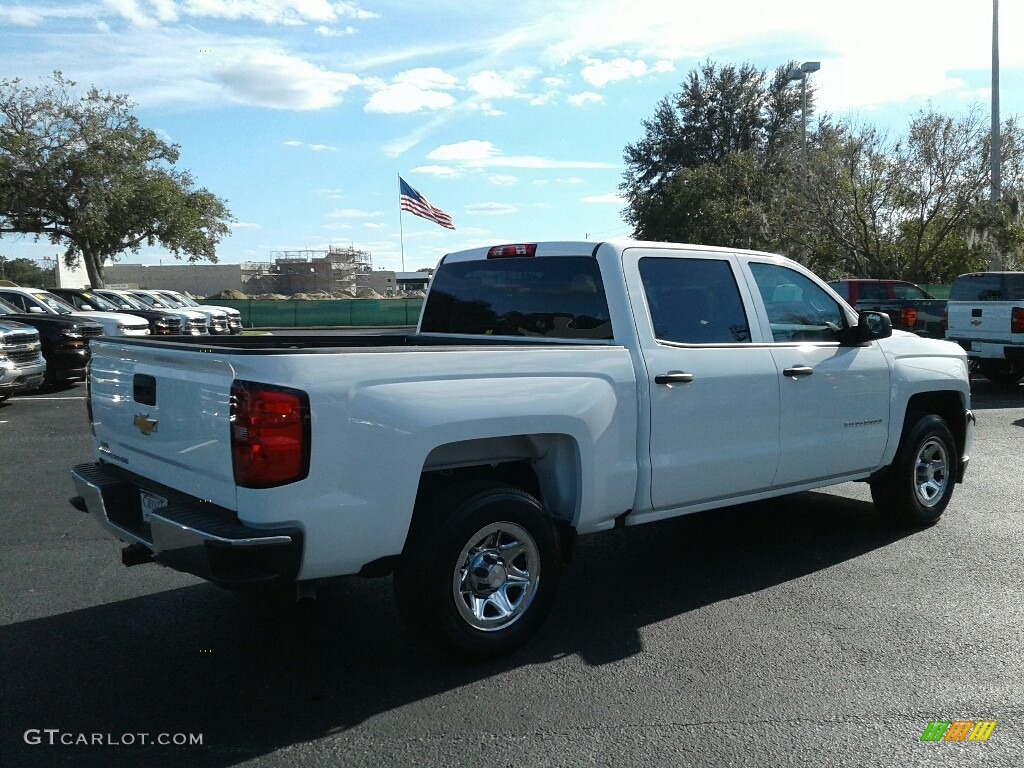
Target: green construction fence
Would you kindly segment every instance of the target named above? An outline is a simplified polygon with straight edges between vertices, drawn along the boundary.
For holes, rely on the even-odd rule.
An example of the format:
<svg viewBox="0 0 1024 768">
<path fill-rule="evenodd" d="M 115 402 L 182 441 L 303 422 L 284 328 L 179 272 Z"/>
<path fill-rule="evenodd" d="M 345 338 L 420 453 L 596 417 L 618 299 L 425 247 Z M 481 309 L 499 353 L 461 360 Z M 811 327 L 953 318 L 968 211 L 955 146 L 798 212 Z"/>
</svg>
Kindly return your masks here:
<svg viewBox="0 0 1024 768">
<path fill-rule="evenodd" d="M 233 307 L 241 313 L 243 326 L 247 328 L 274 327 L 308 327 L 329 326 L 352 327 L 416 325 L 424 299 L 420 298 L 375 300 L 371 299 L 303 300 L 234 300 L 224 299 L 198 300 L 202 304 Z"/>
</svg>

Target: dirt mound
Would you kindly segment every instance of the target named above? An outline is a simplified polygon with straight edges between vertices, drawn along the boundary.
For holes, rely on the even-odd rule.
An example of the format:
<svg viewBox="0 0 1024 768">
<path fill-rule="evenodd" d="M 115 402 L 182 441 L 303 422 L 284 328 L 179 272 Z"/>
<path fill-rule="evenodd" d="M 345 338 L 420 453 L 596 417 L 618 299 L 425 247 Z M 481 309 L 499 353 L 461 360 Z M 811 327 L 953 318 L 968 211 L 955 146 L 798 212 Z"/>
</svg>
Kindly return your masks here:
<svg viewBox="0 0 1024 768">
<path fill-rule="evenodd" d="M 245 300 L 249 298 L 248 295 L 240 291 L 232 289 L 224 290 L 206 297 L 208 299 Z"/>
</svg>

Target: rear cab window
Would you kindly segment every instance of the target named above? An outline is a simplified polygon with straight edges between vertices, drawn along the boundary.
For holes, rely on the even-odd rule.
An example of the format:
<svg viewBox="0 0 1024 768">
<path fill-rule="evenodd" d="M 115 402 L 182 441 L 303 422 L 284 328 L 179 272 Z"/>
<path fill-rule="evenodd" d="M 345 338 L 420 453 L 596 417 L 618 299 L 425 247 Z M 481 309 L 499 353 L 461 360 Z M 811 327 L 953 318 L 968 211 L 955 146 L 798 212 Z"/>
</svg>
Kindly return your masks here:
<svg viewBox="0 0 1024 768">
<path fill-rule="evenodd" d="M 990 301 L 1024 301 L 1024 273 L 980 273 L 960 275 L 954 281 L 950 289 L 949 301 L 985 302 Z"/>
<path fill-rule="evenodd" d="M 443 263 L 434 276 L 421 321 L 420 333 L 528 337 L 573 340 L 612 340 L 613 334 L 604 286 L 597 261 L 590 255 L 576 256 L 512 257 Z"/>
</svg>

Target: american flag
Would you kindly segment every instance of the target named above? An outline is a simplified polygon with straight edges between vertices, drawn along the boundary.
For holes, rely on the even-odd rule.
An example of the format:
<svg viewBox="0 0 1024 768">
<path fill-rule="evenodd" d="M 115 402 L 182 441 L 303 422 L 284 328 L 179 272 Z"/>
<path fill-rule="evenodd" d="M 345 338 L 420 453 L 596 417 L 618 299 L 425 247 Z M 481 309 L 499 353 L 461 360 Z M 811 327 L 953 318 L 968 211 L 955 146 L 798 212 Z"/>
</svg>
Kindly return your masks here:
<svg viewBox="0 0 1024 768">
<path fill-rule="evenodd" d="M 431 205 L 428 200 L 399 177 L 400 185 L 400 209 L 411 213 L 415 215 L 432 221 L 448 229 L 455 230 L 451 216 L 443 211 Z"/>
</svg>

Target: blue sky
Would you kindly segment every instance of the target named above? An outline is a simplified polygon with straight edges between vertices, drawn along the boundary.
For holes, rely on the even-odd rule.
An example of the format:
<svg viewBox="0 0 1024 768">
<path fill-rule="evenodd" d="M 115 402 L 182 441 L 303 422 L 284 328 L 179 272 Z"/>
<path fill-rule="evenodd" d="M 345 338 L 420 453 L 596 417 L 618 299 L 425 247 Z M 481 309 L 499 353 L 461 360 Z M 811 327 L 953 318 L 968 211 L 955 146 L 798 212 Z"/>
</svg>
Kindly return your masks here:
<svg viewBox="0 0 1024 768">
<path fill-rule="evenodd" d="M 444 252 L 477 245 L 549 239 L 598 239 L 629 235 L 618 194 L 624 146 L 642 137 L 642 125 L 662 97 L 676 92 L 688 71 L 707 59 L 771 69 L 789 60 L 821 60 L 821 71 L 815 74 L 820 111 L 874 123 L 898 134 L 916 110 L 930 105 L 950 114 L 989 108 L 992 4 L 986 0 L 861 0 L 855 3 L 678 0 L 660 3 L 611 0 L 523 0 L 517 3 L 289 0 L 6 0 L 0 3 L 0 77 L 36 82 L 57 68 L 80 85 L 130 95 L 142 124 L 182 147 L 179 165 L 224 199 L 238 220 L 217 251 L 220 262 L 268 261 L 273 250 L 353 246 L 370 251 L 376 268 L 399 269 L 410 269 L 433 265 Z M 1024 114 L 1024 0 L 1001 0 L 1001 116 Z M 455 232 L 398 210 L 398 174 L 454 219 Z M 0 240 L 0 253 L 11 258 L 52 256 L 61 250 L 51 244 L 8 236 Z M 154 247 L 122 258 L 124 262 L 173 263 L 168 253 Z"/>
</svg>

